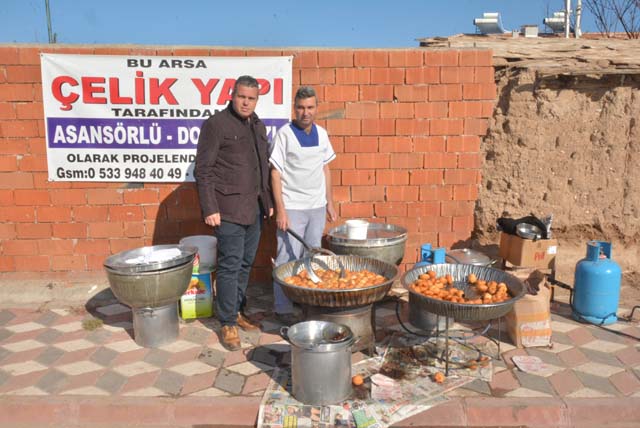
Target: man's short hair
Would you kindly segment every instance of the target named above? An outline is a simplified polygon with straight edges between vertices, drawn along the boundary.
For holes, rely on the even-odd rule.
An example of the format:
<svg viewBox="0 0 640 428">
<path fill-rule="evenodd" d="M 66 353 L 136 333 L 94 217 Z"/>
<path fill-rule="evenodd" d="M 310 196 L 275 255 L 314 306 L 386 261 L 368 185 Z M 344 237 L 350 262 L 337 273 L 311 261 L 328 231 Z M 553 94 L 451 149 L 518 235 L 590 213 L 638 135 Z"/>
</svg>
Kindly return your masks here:
<svg viewBox="0 0 640 428">
<path fill-rule="evenodd" d="M 297 91 L 295 97 L 294 102 L 300 99 L 307 99 L 313 97 L 315 97 L 317 103 L 317 96 L 315 91 L 312 87 L 308 86 L 301 86 Z"/>
<path fill-rule="evenodd" d="M 238 86 L 243 86 L 253 88 L 258 88 L 259 90 L 259 84 L 257 80 L 253 77 L 248 75 L 244 75 L 237 78 L 234 85 L 233 92 L 235 94 L 237 90 Z"/>
</svg>

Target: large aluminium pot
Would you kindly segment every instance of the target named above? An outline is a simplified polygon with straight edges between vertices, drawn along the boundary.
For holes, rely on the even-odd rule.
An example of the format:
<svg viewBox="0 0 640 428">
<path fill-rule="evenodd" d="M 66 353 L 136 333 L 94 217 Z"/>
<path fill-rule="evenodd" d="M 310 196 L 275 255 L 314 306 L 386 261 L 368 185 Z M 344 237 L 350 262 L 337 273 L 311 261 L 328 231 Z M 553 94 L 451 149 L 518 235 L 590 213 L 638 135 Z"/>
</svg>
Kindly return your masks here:
<svg viewBox="0 0 640 428">
<path fill-rule="evenodd" d="M 348 398 L 351 393 L 351 348 L 355 341 L 354 335 L 347 326 L 331 322 L 314 320 L 298 323 L 290 327 L 282 327 L 280 332 L 282 337 L 291 344 L 292 393 L 296 400 L 308 405 L 329 405 L 338 403 Z"/>
<path fill-rule="evenodd" d="M 346 224 L 334 228 L 329 231 L 327 235 L 327 241 L 330 250 L 339 255 L 356 255 L 380 260 L 390 264 L 399 265 L 404 257 L 405 249 L 405 245 L 407 238 L 407 230 L 403 227 L 391 224 L 373 223 L 369 223 L 366 239 L 350 239 L 348 233 Z"/>
</svg>

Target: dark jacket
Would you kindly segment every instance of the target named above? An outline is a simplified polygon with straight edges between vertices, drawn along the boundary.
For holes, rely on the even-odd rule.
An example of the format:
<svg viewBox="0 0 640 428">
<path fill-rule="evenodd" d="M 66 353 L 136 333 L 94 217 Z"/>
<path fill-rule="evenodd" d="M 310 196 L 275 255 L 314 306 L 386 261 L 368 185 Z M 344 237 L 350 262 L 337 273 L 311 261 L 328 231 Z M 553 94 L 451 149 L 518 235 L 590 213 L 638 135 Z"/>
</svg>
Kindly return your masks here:
<svg viewBox="0 0 640 428">
<path fill-rule="evenodd" d="M 240 119 L 230 104 L 226 109 L 215 114 L 203 122 L 198 142 L 194 173 L 203 217 L 219 212 L 222 220 L 243 225 L 248 225 L 254 223 L 260 204 L 266 216 L 273 205 L 269 181 L 268 150 L 268 143 L 265 126 L 255 113 L 247 120 Z"/>
</svg>

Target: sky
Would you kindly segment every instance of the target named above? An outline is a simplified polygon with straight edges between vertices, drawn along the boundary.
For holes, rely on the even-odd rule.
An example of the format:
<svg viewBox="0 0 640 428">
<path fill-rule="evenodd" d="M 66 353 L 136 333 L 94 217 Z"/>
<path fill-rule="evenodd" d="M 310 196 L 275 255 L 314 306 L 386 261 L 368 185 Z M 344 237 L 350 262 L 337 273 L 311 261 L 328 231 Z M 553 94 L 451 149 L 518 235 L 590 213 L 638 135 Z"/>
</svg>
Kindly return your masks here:
<svg viewBox="0 0 640 428">
<path fill-rule="evenodd" d="M 52 29 L 60 44 L 127 44 L 268 47 L 339 47 L 374 48 L 416 47 L 418 38 L 476 32 L 472 20 L 486 12 L 500 12 L 506 30 L 518 29 L 525 24 L 539 24 L 540 32 L 544 31 L 543 18 L 563 8 L 564 0 L 318 0 L 312 1 L 274 0 L 268 1 L 172 0 L 50 0 Z M 45 0 L 0 0 L 0 43 L 48 43 Z M 583 31 L 596 31 L 592 17 L 585 11 L 583 21 Z"/>
</svg>

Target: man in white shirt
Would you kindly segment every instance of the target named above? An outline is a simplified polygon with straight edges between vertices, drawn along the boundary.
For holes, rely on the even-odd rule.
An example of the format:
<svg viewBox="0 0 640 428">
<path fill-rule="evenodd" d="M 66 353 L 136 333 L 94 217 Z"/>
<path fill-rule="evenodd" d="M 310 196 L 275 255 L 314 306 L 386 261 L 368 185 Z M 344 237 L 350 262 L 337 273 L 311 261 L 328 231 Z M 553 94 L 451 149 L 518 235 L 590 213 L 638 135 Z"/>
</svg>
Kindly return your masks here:
<svg viewBox="0 0 640 428">
<path fill-rule="evenodd" d="M 277 266 L 301 258 L 304 251 L 303 245 L 286 232 L 289 228 L 304 238 L 311 246 L 320 247 L 326 220 L 335 221 L 337 217 L 333 202 L 330 171 L 328 165 L 336 156 L 325 129 L 314 123 L 317 110 L 317 97 L 314 89 L 310 87 L 301 87 L 296 94 L 294 102 L 295 120 L 279 129 L 274 139 L 270 156 L 271 172 L 271 182 L 276 211 L 277 235 L 277 254 L 275 262 Z M 292 303 L 284 294 L 280 286 L 274 282 L 274 307 L 277 319 L 283 323 L 289 325 L 297 321 Z"/>
</svg>

